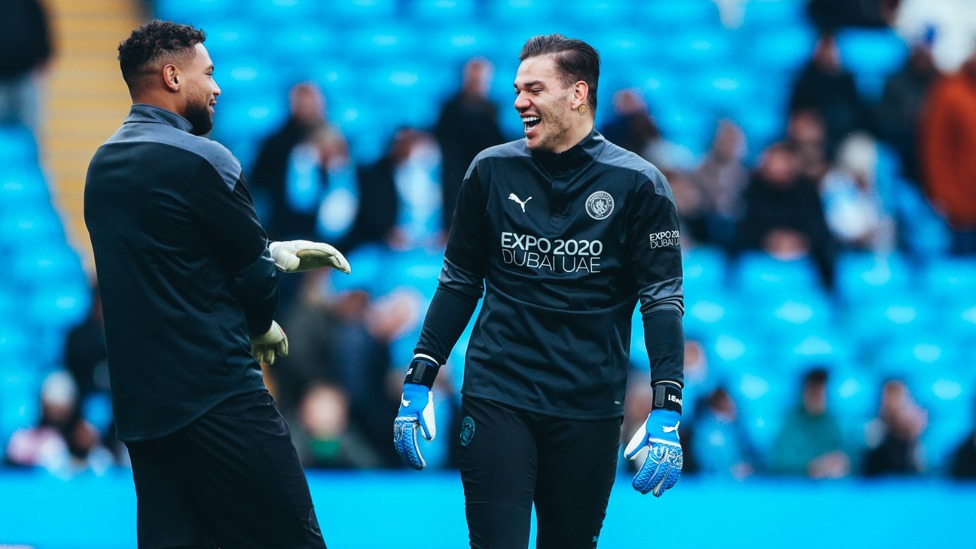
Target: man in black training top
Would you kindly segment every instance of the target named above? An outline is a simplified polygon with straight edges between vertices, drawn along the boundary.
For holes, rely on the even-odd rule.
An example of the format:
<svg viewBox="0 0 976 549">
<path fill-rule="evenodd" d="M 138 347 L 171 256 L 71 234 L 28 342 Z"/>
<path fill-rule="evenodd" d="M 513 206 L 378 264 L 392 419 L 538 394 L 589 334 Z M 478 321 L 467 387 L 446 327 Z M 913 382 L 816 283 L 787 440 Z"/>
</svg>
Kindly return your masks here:
<svg viewBox="0 0 976 549">
<path fill-rule="evenodd" d="M 112 395 L 118 433 L 130 452 L 137 498 L 137 533 L 139 547 L 324 547 L 303 470 L 285 424 L 263 382 L 261 366 L 287 353 L 287 338 L 273 318 L 278 300 L 278 271 L 295 272 L 330 265 L 348 273 L 349 266 L 340 253 L 327 244 L 298 241 L 269 243 L 259 223 L 238 161 L 225 147 L 202 136 L 211 130 L 218 90 L 202 30 L 169 22 L 153 21 L 137 29 L 119 47 L 119 61 L 133 104 L 121 128 L 93 155 L 87 175 L 84 206 L 102 298 Z"/>
<path fill-rule="evenodd" d="M 484 291 L 484 301 L 467 349 L 462 390 L 460 464 L 472 547 L 527 547 L 533 503 L 538 519 L 538 547 L 563 549 L 596 546 L 615 475 L 634 307 L 640 304 L 654 388 L 651 414 L 624 452 L 632 460 L 648 447 L 647 457 L 632 483 L 637 490 L 660 495 L 677 482 L 683 461 L 678 436 L 683 381 L 682 276 L 677 215 L 670 187 L 657 168 L 606 140 L 593 129 L 600 55 L 585 42 L 554 35 L 532 37 L 524 44 L 515 81 L 515 106 L 524 124 L 524 139 L 487 149 L 474 159 L 462 184 L 440 278 L 409 367 L 395 427 L 395 445 L 402 459 L 417 470 L 426 466 L 417 445 L 417 428 L 428 441 L 435 435 L 431 387 L 438 370 L 458 340 Z"/>
</svg>

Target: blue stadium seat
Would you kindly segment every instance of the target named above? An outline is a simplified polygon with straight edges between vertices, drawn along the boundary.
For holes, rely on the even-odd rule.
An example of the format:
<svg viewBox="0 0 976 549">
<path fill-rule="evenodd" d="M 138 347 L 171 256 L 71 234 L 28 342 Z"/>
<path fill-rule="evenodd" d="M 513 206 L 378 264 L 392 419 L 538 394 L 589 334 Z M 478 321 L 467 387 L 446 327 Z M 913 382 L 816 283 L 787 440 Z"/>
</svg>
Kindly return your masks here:
<svg viewBox="0 0 976 549">
<path fill-rule="evenodd" d="M 748 42 L 745 46 L 749 52 L 750 65 L 757 71 L 765 76 L 771 73 L 776 74 L 791 74 L 800 70 L 810 58 L 816 42 L 816 36 L 812 28 L 805 26 L 782 25 L 769 27 L 755 32 L 749 36 Z"/>
<path fill-rule="evenodd" d="M 908 333 L 879 346 L 869 346 L 868 350 L 873 363 L 873 369 L 880 375 L 908 379 L 914 376 L 945 375 L 954 376 L 972 369 L 972 362 L 966 348 L 959 341 L 945 335 L 923 330 L 913 330 L 914 337 Z"/>
<path fill-rule="evenodd" d="M 812 259 L 806 257 L 790 260 L 783 260 L 763 252 L 754 251 L 741 254 L 732 265 L 733 281 L 734 287 L 747 296 L 759 299 L 766 299 L 792 295 L 799 289 L 816 289 L 820 284 L 818 273 Z"/>
<path fill-rule="evenodd" d="M 703 246 L 696 246 L 684 250 L 682 260 L 684 285 L 686 295 L 689 295 L 717 290 L 723 288 L 727 281 L 727 264 L 725 252 L 717 247 Z"/>
<path fill-rule="evenodd" d="M 44 174 L 35 166 L 19 169 L 15 167 L 16 162 L 4 163 L 5 168 L 0 174 L 0 215 L 19 211 L 32 210 L 51 210 L 51 195 Z"/>
<path fill-rule="evenodd" d="M 631 3 L 627 21 L 640 21 L 640 25 L 653 33 L 670 33 L 677 29 L 699 29 L 718 28 L 720 24 L 719 14 L 716 4 L 711 0 L 647 0 Z M 587 10 L 579 10 L 585 14 Z"/>
<path fill-rule="evenodd" d="M 394 19 L 397 15 L 397 8 L 398 0 L 344 0 L 336 2 L 314 2 L 318 9 L 318 16 L 324 21 L 336 21 L 343 26 L 351 24 L 359 25 L 367 22 Z"/>
<path fill-rule="evenodd" d="M 35 141 L 30 129 L 24 126 L 3 124 L 0 127 L 0 164 L 9 169 L 16 167 L 33 167 L 37 165 L 37 149 Z"/>
<path fill-rule="evenodd" d="M 884 299 L 909 292 L 913 282 L 913 273 L 906 258 L 896 253 L 882 256 L 866 253 L 848 252 L 840 255 L 836 260 L 835 283 L 838 294 L 844 301 L 852 306 L 865 301 Z"/>
<path fill-rule="evenodd" d="M 239 4 L 238 0 L 156 0 L 153 5 L 156 18 L 170 20 L 199 27 L 209 34 L 209 25 L 213 23 L 219 23 L 238 9 Z"/>
<path fill-rule="evenodd" d="M 705 291 L 686 293 L 685 304 L 684 324 L 686 332 L 703 337 L 710 337 L 740 327 L 743 323 L 745 303 L 737 299 L 734 295 L 716 288 L 710 291 Z"/>
<path fill-rule="evenodd" d="M 259 91 L 259 87 L 255 86 L 251 92 L 243 92 L 218 98 L 218 104 L 216 108 L 214 134 L 217 139 L 230 147 L 230 143 L 245 139 L 258 141 L 278 128 L 288 116 L 287 95 L 284 91 L 277 93 Z M 243 159 L 239 158 L 247 170 L 250 164 L 245 164 Z M 237 150 L 231 149 L 237 154 Z"/>
<path fill-rule="evenodd" d="M 29 333 L 23 323 L 13 322 L 7 318 L 17 318 L 4 316 L 2 321 L 0 321 L 0 356 L 4 357 L 0 364 L 0 371 L 2 371 L 10 365 L 18 362 L 26 358 L 31 349 L 31 343 L 29 337 Z M 11 310 L 2 311 L 13 315 L 15 311 Z M 23 311 L 16 311 L 17 314 L 23 314 Z"/>
<path fill-rule="evenodd" d="M 269 25 L 287 25 L 312 20 L 318 15 L 321 2 L 314 0 L 246 0 L 246 12 L 251 19 Z"/>
<path fill-rule="evenodd" d="M 12 278 L 22 290 L 31 291 L 54 287 L 61 284 L 83 282 L 87 280 L 81 261 L 77 253 L 63 242 L 37 243 L 14 255 L 8 266 L 12 273 Z"/>
<path fill-rule="evenodd" d="M 849 427 L 855 427 L 862 426 L 877 414 L 881 387 L 881 381 L 877 375 L 867 369 L 858 367 L 842 367 L 831 370 L 828 380 L 828 408 L 834 412 L 842 423 Z"/>
<path fill-rule="evenodd" d="M 473 0 L 414 0 L 406 4 L 407 16 L 418 23 L 429 24 L 429 23 L 448 26 L 457 26 L 461 22 L 471 21 L 477 14 L 478 4 Z"/>
<path fill-rule="evenodd" d="M 744 30 L 754 31 L 762 29 L 806 26 L 807 22 L 805 11 L 805 3 L 801 0 L 750 0 L 744 4 L 745 9 L 743 19 L 743 26 Z"/>
<path fill-rule="evenodd" d="M 660 44 L 658 55 L 660 56 L 659 63 L 670 64 L 683 70 L 695 70 L 715 64 L 729 63 L 734 61 L 735 47 L 730 34 L 722 29 L 694 29 L 674 34 Z"/>
<path fill-rule="evenodd" d="M 770 358 L 769 349 L 763 337 L 753 332 L 741 328 L 735 329 L 728 329 L 717 332 L 714 336 L 703 339 L 712 373 L 718 381 L 727 380 L 743 372 L 757 372 L 768 371 L 774 374 L 784 374 L 785 368 L 778 367 Z"/>
<path fill-rule="evenodd" d="M 555 14 L 560 5 L 556 0 L 487 0 L 486 5 L 486 12 L 491 20 L 502 25 L 530 21 L 535 23 L 550 21 Z"/>
<path fill-rule="evenodd" d="M 52 207 L 43 210 L 31 209 L 25 209 L 7 212 L 0 216 L 0 249 L 13 253 L 14 251 L 44 243 L 57 242 L 64 242 L 65 236 L 60 219 Z"/>
<path fill-rule="evenodd" d="M 885 77 L 899 69 L 908 56 L 908 46 L 892 29 L 879 30 L 854 28 L 845 28 L 838 33 L 836 39 L 842 63 L 854 74 L 862 91 L 869 97 L 877 99 L 880 97 Z"/>
<path fill-rule="evenodd" d="M 949 305 L 954 302 L 961 302 L 971 305 L 976 305 L 976 259 L 955 257 L 936 257 L 930 259 L 921 272 L 921 284 L 923 293 L 942 304 Z"/>
<path fill-rule="evenodd" d="M 854 302 L 846 312 L 846 329 L 865 346 L 894 344 L 909 338 L 938 329 L 937 316 L 928 301 L 913 294 L 895 295 L 864 299 Z"/>
<path fill-rule="evenodd" d="M 688 91 L 694 95 L 702 108 L 725 113 L 729 113 L 741 111 L 743 105 L 749 105 L 752 109 L 757 107 L 755 99 L 760 88 L 764 88 L 769 83 L 763 82 L 757 82 L 757 78 L 763 78 L 745 70 L 729 66 L 723 62 L 699 69 L 692 79 L 692 88 Z"/>
<path fill-rule="evenodd" d="M 344 53 L 344 46 L 338 33 L 324 31 L 321 24 L 315 21 L 301 21 L 269 29 L 263 38 L 274 44 L 274 48 L 268 48 L 270 55 L 264 55 L 275 62 L 276 66 L 283 69 L 290 67 L 293 73 L 306 68 L 309 60 L 318 59 L 330 60 Z"/>
<path fill-rule="evenodd" d="M 740 418 L 760 452 L 768 451 L 772 447 L 786 414 L 798 399 L 796 385 L 792 375 L 778 372 L 764 364 L 751 367 L 743 367 L 735 371 L 725 385 L 736 403 Z"/>
<path fill-rule="evenodd" d="M 846 368 L 855 363 L 856 351 L 851 338 L 843 332 L 833 328 L 820 329 L 815 331 L 799 327 L 792 331 L 784 331 L 777 335 L 769 338 L 773 342 L 770 346 L 770 353 L 774 354 L 776 366 L 789 371 L 799 372 L 816 364 L 832 370 Z"/>
<path fill-rule="evenodd" d="M 266 50 L 265 33 L 259 30 L 259 26 L 247 18 L 223 19 L 209 25 L 205 30 L 207 34 L 206 46 L 215 64 L 215 72 L 214 77 L 219 86 L 223 87 L 223 79 L 228 77 L 229 73 L 228 68 L 237 63 L 245 63 L 262 54 Z"/>
<path fill-rule="evenodd" d="M 428 60 L 428 64 L 433 68 L 450 69 L 454 83 L 449 89 L 453 90 L 460 87 L 463 63 L 474 57 L 483 57 L 489 59 L 499 56 L 498 33 L 484 27 L 476 25 L 467 26 L 447 25 L 441 28 L 432 29 L 426 34 L 425 43 L 434 51 L 438 52 L 437 59 Z M 515 46 L 505 51 L 501 55 L 516 55 Z"/>
<path fill-rule="evenodd" d="M 346 45 L 349 58 L 368 62 L 372 62 L 381 60 L 396 61 L 407 59 L 415 59 L 417 54 L 422 53 L 423 41 L 423 35 L 406 23 L 381 20 L 367 24 L 355 25 L 345 30 L 343 34 L 343 40 Z"/>
</svg>

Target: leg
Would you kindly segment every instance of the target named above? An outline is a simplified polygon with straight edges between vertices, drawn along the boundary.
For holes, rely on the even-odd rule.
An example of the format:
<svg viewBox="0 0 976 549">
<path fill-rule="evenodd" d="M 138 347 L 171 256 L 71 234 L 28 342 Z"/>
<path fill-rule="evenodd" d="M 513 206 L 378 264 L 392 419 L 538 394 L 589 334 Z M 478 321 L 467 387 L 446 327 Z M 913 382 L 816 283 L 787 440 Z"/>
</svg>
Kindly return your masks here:
<svg viewBox="0 0 976 549">
<path fill-rule="evenodd" d="M 178 454 L 178 449 L 167 443 L 170 438 L 159 440 L 126 443 L 130 458 L 137 497 L 137 541 L 139 549 L 174 548 L 178 547 L 217 548 L 213 538 L 207 536 L 202 525 L 197 522 L 200 510 L 194 506 L 195 499 L 191 497 L 182 475 L 176 472 L 171 465 L 173 460 Z"/>
<path fill-rule="evenodd" d="M 305 474 L 291 441 L 289 430 L 268 393 L 263 391 L 235 396 L 222 403 L 179 433 L 182 454 L 180 464 L 187 481 L 194 489 L 193 495 L 203 510 L 202 517 L 212 528 L 222 549 L 249 547 L 325 547 L 313 508 Z"/>
<path fill-rule="evenodd" d="M 462 423 L 459 457 L 466 504 L 466 514 L 472 548 L 501 548 L 512 549 L 527 548 L 530 528 L 532 499 L 535 491 L 537 460 L 535 442 L 523 415 L 512 409 L 487 400 L 463 397 L 461 409 Z"/>
<path fill-rule="evenodd" d="M 621 419 L 615 418 L 610 420 L 588 421 L 553 419 L 542 420 L 539 425 L 539 479 L 535 501 L 538 526 L 537 549 L 568 549 L 596 547 L 615 476 L 619 444 Z"/>
</svg>

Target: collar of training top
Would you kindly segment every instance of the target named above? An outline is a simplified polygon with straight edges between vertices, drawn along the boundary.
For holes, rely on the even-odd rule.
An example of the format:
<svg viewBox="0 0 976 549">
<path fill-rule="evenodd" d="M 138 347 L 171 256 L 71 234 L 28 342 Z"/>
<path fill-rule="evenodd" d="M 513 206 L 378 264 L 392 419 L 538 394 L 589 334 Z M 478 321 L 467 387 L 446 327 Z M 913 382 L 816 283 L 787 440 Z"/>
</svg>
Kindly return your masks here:
<svg viewBox="0 0 976 549">
<path fill-rule="evenodd" d="M 147 104 L 133 104 L 124 123 L 158 123 L 172 126 L 181 130 L 188 132 L 192 129 L 192 124 L 180 115 L 156 106 Z"/>
<path fill-rule="evenodd" d="M 559 173 L 573 170 L 582 166 L 597 156 L 597 152 L 604 142 L 604 138 L 596 130 L 592 130 L 584 139 L 570 149 L 560 153 L 554 153 L 547 151 L 531 151 L 532 156 L 544 170 L 550 173 Z"/>
</svg>

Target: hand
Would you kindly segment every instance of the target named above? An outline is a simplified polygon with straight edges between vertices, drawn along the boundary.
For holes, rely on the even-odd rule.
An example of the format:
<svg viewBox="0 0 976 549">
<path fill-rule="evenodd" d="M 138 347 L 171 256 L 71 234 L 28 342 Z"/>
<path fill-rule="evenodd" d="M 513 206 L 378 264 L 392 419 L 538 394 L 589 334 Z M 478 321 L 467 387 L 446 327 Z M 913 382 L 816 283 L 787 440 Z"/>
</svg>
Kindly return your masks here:
<svg viewBox="0 0 976 549">
<path fill-rule="evenodd" d="M 426 463 L 419 450 L 417 439 L 418 426 L 424 438 L 429 441 L 433 440 L 436 434 L 436 428 L 433 405 L 432 390 L 424 385 L 405 382 L 400 407 L 394 423 L 394 442 L 395 448 L 402 461 L 414 469 L 421 470 L 425 467 Z"/>
<path fill-rule="evenodd" d="M 658 498 L 679 480 L 683 463 L 683 455 L 678 434 L 678 428 L 681 416 L 678 412 L 666 409 L 653 409 L 644 424 L 635 434 L 625 449 L 624 457 L 632 461 L 646 445 L 648 451 L 645 460 L 632 481 L 633 488 L 643 494 L 651 492 Z"/>
<path fill-rule="evenodd" d="M 336 249 L 329 244 L 304 240 L 273 242 L 269 243 L 269 249 L 276 266 L 281 271 L 291 273 L 308 271 L 330 266 L 348 274 L 350 270 L 349 264 L 345 257 Z"/>
<path fill-rule="evenodd" d="M 273 320 L 271 327 L 265 334 L 251 338 L 251 352 L 257 361 L 263 365 L 270 365 L 274 363 L 276 354 L 282 356 L 287 356 L 288 352 L 288 342 L 286 334 L 280 326 Z"/>
</svg>

